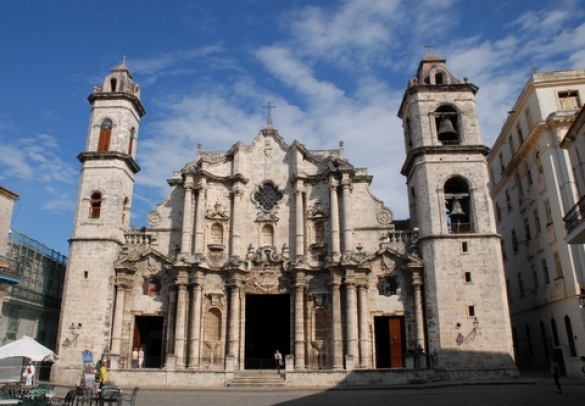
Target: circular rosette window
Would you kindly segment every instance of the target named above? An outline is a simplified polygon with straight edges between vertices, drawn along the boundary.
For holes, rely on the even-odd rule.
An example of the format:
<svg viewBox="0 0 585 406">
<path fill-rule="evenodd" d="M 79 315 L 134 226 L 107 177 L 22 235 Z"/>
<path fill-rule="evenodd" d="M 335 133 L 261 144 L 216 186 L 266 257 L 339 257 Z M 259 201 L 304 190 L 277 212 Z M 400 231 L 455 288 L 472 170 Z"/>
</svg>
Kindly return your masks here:
<svg viewBox="0 0 585 406">
<path fill-rule="evenodd" d="M 265 211 L 270 211 L 277 207 L 279 201 L 283 199 L 283 194 L 274 184 L 267 182 L 257 188 L 257 191 L 253 194 L 253 198 L 256 203 Z"/>
</svg>

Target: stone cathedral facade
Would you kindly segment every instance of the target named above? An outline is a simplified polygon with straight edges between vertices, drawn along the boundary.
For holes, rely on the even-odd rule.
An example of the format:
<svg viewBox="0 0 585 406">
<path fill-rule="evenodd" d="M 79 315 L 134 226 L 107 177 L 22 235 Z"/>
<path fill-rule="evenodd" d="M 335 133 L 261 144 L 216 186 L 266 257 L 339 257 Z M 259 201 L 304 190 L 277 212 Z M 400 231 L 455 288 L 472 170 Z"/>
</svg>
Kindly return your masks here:
<svg viewBox="0 0 585 406">
<path fill-rule="evenodd" d="M 146 113 L 140 101 L 140 88 L 125 65 L 117 66 L 88 97 L 92 107 L 86 148 L 78 157 L 82 166 L 65 289 L 58 350 L 62 361 L 53 367 L 52 381 L 71 382 L 79 376 L 82 350 L 110 362 L 110 378 L 118 384 L 211 386 L 228 384 L 241 373 L 274 367 L 273 354 L 277 348 L 285 355 L 283 382 L 288 385 L 363 383 L 399 383 L 430 378 L 456 379 L 516 376 L 499 236 L 496 232 L 487 183 L 486 148 L 481 144 L 475 101 L 476 86 L 451 75 L 442 58 L 429 54 L 422 60 L 415 76 L 409 81 L 398 115 L 402 118 L 406 158 L 401 172 L 406 176 L 410 208 L 410 220 L 395 220 L 391 209 L 369 192 L 372 176 L 363 168 L 354 167 L 346 158 L 342 142 L 336 150 L 311 150 L 297 140 L 289 144 L 270 122 L 249 142 L 239 142 L 224 151 L 207 152 L 198 147 L 196 159 L 171 174 L 169 195 L 148 214 L 146 228 L 129 226 L 134 176 L 140 169 L 135 160 L 140 118 Z M 144 368 L 133 368 L 132 351 L 141 347 L 145 354 Z"/>
</svg>

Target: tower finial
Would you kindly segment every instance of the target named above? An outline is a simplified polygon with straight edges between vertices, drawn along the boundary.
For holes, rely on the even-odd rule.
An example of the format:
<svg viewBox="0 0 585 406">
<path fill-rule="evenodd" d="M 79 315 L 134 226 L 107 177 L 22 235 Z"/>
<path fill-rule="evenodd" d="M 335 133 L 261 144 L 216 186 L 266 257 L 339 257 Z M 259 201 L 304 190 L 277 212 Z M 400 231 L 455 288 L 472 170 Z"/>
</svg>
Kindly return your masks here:
<svg viewBox="0 0 585 406">
<path fill-rule="evenodd" d="M 432 51 L 433 45 L 429 43 L 424 47 L 427 48 L 428 52 L 428 54 L 431 54 L 431 49 Z"/>
<path fill-rule="evenodd" d="M 267 109 L 267 126 L 272 126 L 273 122 L 272 121 L 271 110 L 277 107 L 275 105 L 271 105 L 271 103 L 269 100 L 268 103 L 265 107 L 264 105 L 263 108 Z"/>
<path fill-rule="evenodd" d="M 123 57 L 122 65 L 126 65 L 126 59 L 127 59 L 125 54 Z"/>
</svg>

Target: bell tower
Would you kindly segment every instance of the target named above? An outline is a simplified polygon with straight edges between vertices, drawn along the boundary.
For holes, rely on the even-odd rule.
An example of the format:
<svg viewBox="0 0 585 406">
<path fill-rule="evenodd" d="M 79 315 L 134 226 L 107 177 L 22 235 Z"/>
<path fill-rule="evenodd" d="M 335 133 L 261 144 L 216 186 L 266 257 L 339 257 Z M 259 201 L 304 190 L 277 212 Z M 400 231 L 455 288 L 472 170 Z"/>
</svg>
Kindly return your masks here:
<svg viewBox="0 0 585 406">
<path fill-rule="evenodd" d="M 145 111 L 140 101 L 140 89 L 128 68 L 123 64 L 114 68 L 101 85 L 95 87 L 88 99 L 92 106 L 85 150 L 77 156 L 82 165 L 72 235 L 70 242 L 57 349 L 62 360 L 54 366 L 52 374 L 59 374 L 61 381 L 70 374 L 73 382 L 79 379 L 82 351 L 89 349 L 97 360 L 105 353 L 110 352 L 115 286 L 115 274 L 113 266 L 124 240 L 125 231 L 129 225 L 132 196 L 135 175 L 140 169 L 135 160 L 139 123 Z"/>
<path fill-rule="evenodd" d="M 505 375 L 516 374 L 504 276 L 500 237 L 497 233 L 488 186 L 487 156 L 489 148 L 482 145 L 475 100 L 478 87 L 468 82 L 466 77 L 462 81 L 454 77 L 447 68 L 445 59 L 429 53 L 421 61 L 415 76 L 409 80 L 398 114 L 402 118 L 406 156 L 401 172 L 407 179 L 409 207 L 412 226 L 419 229 L 418 249 L 424 261 L 425 315 L 427 322 L 427 341 L 425 350 L 431 355 L 435 368 L 454 374 L 478 373 L 478 377 L 496 370 Z"/>
</svg>

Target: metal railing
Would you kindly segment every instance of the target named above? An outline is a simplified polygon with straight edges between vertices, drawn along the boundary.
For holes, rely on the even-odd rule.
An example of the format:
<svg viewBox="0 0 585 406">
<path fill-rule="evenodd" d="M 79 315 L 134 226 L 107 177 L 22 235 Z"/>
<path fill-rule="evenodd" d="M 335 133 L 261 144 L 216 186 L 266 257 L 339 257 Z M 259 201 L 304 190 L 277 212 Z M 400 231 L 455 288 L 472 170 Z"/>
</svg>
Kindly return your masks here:
<svg viewBox="0 0 585 406">
<path fill-rule="evenodd" d="M 582 223 L 585 221 L 585 215 L 584 217 L 585 207 L 585 196 L 583 196 L 567 213 L 563 218 L 564 224 L 567 234 L 569 234 Z"/>
</svg>

